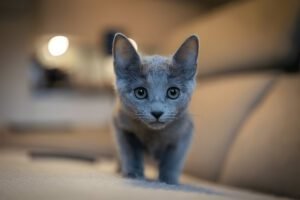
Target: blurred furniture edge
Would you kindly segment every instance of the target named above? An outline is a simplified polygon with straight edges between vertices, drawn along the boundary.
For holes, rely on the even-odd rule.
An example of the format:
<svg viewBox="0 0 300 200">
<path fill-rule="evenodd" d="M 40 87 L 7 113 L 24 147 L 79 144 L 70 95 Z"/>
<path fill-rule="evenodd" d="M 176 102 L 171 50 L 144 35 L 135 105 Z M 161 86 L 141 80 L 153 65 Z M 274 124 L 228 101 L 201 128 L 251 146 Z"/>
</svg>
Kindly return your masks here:
<svg viewBox="0 0 300 200">
<path fill-rule="evenodd" d="M 300 41 L 299 37 L 300 31 L 300 2 L 297 0 L 275 1 L 269 0 L 255 0 L 251 1 L 237 1 L 230 4 L 204 16 L 202 16 L 185 25 L 177 30 L 173 30 L 161 51 L 164 53 L 169 53 L 175 51 L 177 47 L 187 35 L 194 34 L 198 35 L 200 39 L 199 63 L 199 76 L 205 76 L 241 71 L 271 68 L 285 68 L 285 70 L 296 70 L 289 65 L 295 65 L 295 62 L 299 61 L 299 49 Z"/>
<path fill-rule="evenodd" d="M 223 184 L 231 185 L 278 195 L 300 198 L 300 82 L 299 63 L 300 47 L 299 43 L 300 35 L 299 28 L 300 12 L 300 1 L 296 0 L 279 1 L 267 0 L 256 0 L 252 1 L 240 1 L 191 22 L 177 30 L 173 31 L 162 52 L 172 52 L 179 43 L 189 34 L 197 34 L 200 38 L 199 77 L 198 86 L 192 101 L 191 110 L 195 121 L 196 131 L 191 150 L 185 168 L 186 172 L 197 177 Z"/>
<path fill-rule="evenodd" d="M 8 148 L 11 149 L 22 149 L 28 151 L 33 156 L 37 155 L 37 157 L 63 157 L 67 158 L 72 157 L 78 157 L 79 160 L 86 160 L 88 159 L 95 160 L 103 158 L 115 158 L 115 151 L 114 146 L 110 132 L 110 126 L 93 127 L 89 126 L 85 127 L 84 126 L 76 127 L 66 123 L 56 124 L 58 123 L 48 124 L 42 124 L 36 125 L 36 123 L 32 124 L 25 124 L 20 124 L 14 125 L 0 129 L 0 147 L 4 149 Z"/>
<path fill-rule="evenodd" d="M 137 199 L 191 199 L 214 200 L 230 200 L 236 199 L 259 200 L 287 200 L 287 199 L 229 187 L 225 187 L 217 184 L 211 184 L 193 177 L 182 175 L 182 182 L 185 184 L 177 185 L 170 185 L 158 182 L 124 179 L 115 173 L 115 162 L 111 160 L 98 160 L 92 163 L 65 159 L 59 159 L 55 158 L 49 159 L 31 159 L 25 151 L 1 149 L 0 154 L 0 193 L 1 199 L 42 199 L 76 199 L 128 199 L 132 200 Z M 155 171 L 151 168 L 146 167 L 146 172 L 149 177 L 155 177 Z"/>
</svg>

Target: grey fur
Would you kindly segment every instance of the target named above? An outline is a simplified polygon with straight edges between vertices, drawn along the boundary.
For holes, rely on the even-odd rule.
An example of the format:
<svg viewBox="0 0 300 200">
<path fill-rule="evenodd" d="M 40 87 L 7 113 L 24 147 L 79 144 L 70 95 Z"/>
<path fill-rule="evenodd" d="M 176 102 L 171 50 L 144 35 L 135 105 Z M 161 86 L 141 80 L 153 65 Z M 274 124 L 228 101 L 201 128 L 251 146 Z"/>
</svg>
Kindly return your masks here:
<svg viewBox="0 0 300 200">
<path fill-rule="evenodd" d="M 196 83 L 195 78 L 197 66 L 198 48 L 198 40 L 196 36 L 189 37 L 181 46 L 173 56 L 169 57 L 165 57 L 157 55 L 151 56 L 140 56 L 133 47 L 125 35 L 117 34 L 114 39 L 113 48 L 114 64 L 114 68 L 116 76 L 116 89 L 118 98 L 114 120 L 115 135 L 121 164 L 121 169 L 123 176 L 134 178 L 144 178 L 144 153 L 147 153 L 157 160 L 159 171 L 159 180 L 166 183 L 173 184 L 177 184 L 184 162 L 187 151 L 190 144 L 193 133 L 193 122 L 187 110 L 188 105 Z M 134 90 L 138 87 L 143 87 L 147 89 L 149 96 L 145 99 L 139 99 L 135 97 Z M 180 96 L 176 99 L 167 98 L 167 90 L 171 87 L 176 87 L 180 89 Z M 151 112 L 158 111 L 164 113 L 157 120 Z"/>
</svg>

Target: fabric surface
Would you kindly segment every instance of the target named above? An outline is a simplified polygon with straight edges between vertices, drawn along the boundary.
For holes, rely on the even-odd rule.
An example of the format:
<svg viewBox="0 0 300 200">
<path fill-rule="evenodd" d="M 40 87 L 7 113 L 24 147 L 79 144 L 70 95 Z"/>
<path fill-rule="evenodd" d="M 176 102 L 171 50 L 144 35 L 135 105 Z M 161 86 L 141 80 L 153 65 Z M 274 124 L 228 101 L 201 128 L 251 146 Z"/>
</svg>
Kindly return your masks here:
<svg viewBox="0 0 300 200">
<path fill-rule="evenodd" d="M 195 133 L 191 148 L 186 162 L 185 171 L 195 176 L 209 180 L 217 181 L 224 160 L 231 145 L 235 138 L 239 128 L 253 108 L 264 96 L 272 86 L 273 82 L 276 78 L 276 73 L 259 73 L 257 74 L 247 74 L 231 75 L 208 79 L 203 80 L 198 82 L 197 88 L 192 99 L 190 110 L 194 119 L 195 129 Z"/>
<path fill-rule="evenodd" d="M 9 199 L 14 200 L 18 199 L 27 200 L 41 199 L 45 200 L 74 199 L 106 199 L 132 199 L 192 199 L 215 200 L 237 199 L 270 200 L 282 199 L 277 197 L 239 190 L 224 188 L 217 186 L 213 186 L 199 182 L 194 181 L 194 186 L 189 185 L 173 186 L 155 182 L 135 181 L 121 178 L 113 173 L 114 165 L 111 161 L 100 160 L 94 163 L 81 162 L 62 159 L 47 159 L 49 158 L 34 159 L 30 158 L 26 152 L 22 151 L 7 150 L 1 149 L 0 154 L 0 199 Z"/>
<path fill-rule="evenodd" d="M 224 166 L 221 178 L 221 183 L 251 188 L 257 190 L 292 196 L 300 198 L 300 74 L 294 75 L 284 75 L 278 80 L 271 92 L 252 114 L 246 122 L 231 148 L 225 165 Z"/>
<path fill-rule="evenodd" d="M 197 34 L 200 38 L 199 65 L 199 74 L 203 75 L 245 69 L 262 68 L 280 64 L 279 61 L 290 59 L 294 46 L 293 36 L 297 25 L 297 18 L 300 11 L 300 0 L 286 0 L 282 1 L 266 0 L 254 0 L 250 1 L 237 1 L 220 8 L 206 15 L 204 15 L 171 33 L 170 39 L 168 39 L 163 52 L 168 53 L 173 52 L 183 39 L 189 34 Z"/>
</svg>

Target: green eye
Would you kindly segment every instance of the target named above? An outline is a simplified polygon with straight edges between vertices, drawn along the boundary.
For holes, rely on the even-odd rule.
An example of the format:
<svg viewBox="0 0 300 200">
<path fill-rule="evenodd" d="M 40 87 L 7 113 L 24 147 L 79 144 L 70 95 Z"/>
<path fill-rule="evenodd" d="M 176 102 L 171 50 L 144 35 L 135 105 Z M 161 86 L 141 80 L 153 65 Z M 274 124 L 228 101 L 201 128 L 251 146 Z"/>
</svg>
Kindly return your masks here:
<svg viewBox="0 0 300 200">
<path fill-rule="evenodd" d="M 146 89 L 142 87 L 139 87 L 135 89 L 134 92 L 136 98 L 140 99 L 144 99 L 148 97 L 147 90 Z"/>
<path fill-rule="evenodd" d="M 168 89 L 167 92 L 167 97 L 171 99 L 177 99 L 179 97 L 180 93 L 180 92 L 179 88 L 176 87 L 172 87 Z"/>
</svg>

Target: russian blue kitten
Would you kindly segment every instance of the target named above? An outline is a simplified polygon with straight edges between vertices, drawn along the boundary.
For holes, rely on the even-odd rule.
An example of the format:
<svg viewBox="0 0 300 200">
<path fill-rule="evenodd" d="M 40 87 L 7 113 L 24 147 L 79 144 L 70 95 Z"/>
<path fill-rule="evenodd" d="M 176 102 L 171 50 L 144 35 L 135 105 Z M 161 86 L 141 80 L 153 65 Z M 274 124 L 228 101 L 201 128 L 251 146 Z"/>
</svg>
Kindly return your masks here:
<svg viewBox="0 0 300 200">
<path fill-rule="evenodd" d="M 197 62 L 199 42 L 197 37 L 193 35 L 187 38 L 172 57 L 165 57 L 157 55 L 151 56 L 143 56 L 139 55 L 126 36 L 122 34 L 116 34 L 113 44 L 114 69 L 116 77 L 117 103 L 116 113 L 114 119 L 115 136 L 117 144 L 119 157 L 121 162 L 121 172 L 124 177 L 137 178 L 144 178 L 144 153 L 150 154 L 157 162 L 159 170 L 159 180 L 166 183 L 173 184 L 177 184 L 185 159 L 186 154 L 193 134 L 193 122 L 187 110 L 188 105 L 196 83 L 195 77 L 197 68 Z"/>
</svg>

